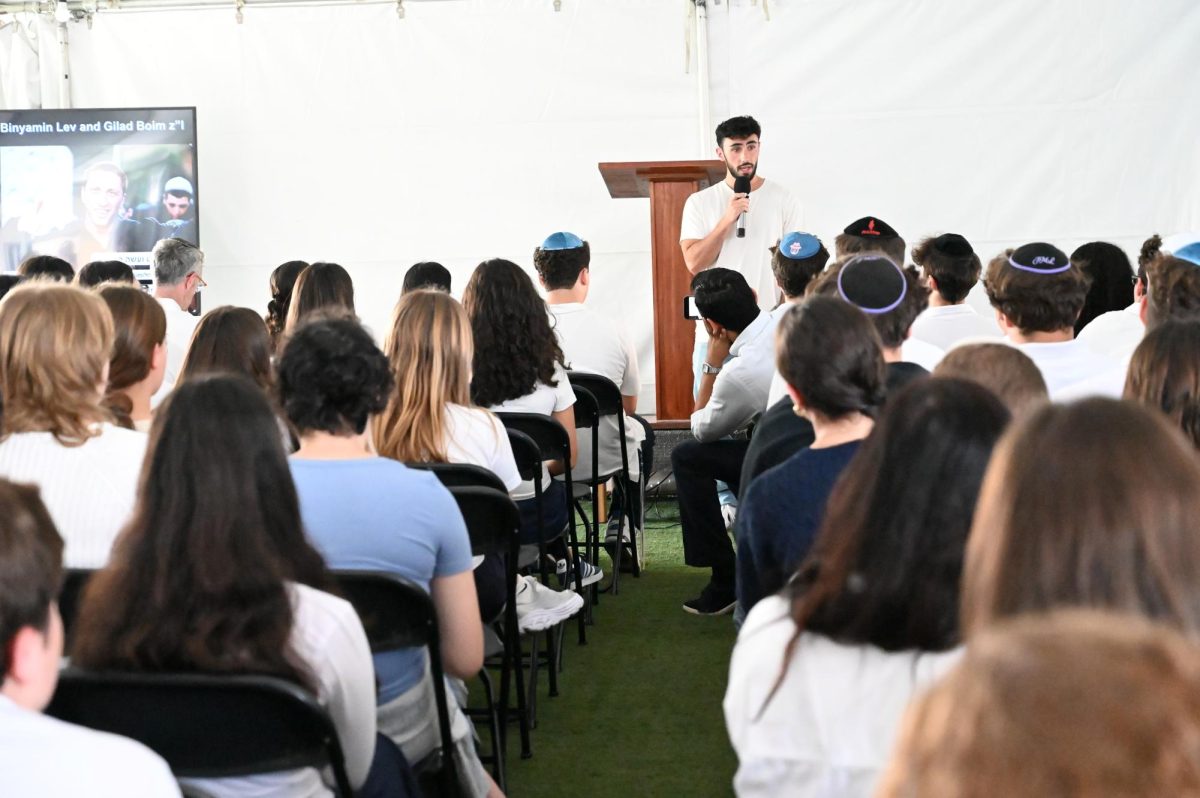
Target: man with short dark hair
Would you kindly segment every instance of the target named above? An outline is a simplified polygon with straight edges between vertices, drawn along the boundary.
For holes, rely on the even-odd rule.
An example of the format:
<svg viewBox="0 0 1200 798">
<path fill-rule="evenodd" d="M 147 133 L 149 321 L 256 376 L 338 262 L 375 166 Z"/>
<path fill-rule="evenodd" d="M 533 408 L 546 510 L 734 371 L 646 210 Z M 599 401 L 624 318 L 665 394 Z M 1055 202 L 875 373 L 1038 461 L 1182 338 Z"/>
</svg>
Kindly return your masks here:
<svg viewBox="0 0 1200 798">
<path fill-rule="evenodd" d="M 185 220 L 192 211 L 194 196 L 192 183 L 182 176 L 175 176 L 165 182 L 162 200 L 163 205 L 169 219 L 176 220 Z"/>
<path fill-rule="evenodd" d="M 56 599 L 62 584 L 62 558 L 63 544 L 35 488 L 0 480 L 0 771 L 4 795 L 64 798 L 85 795 L 100 798 L 134 795 L 156 798 L 180 795 L 168 766 L 160 757 L 134 741 L 65 723 L 41 714 L 54 693 L 61 664 L 64 634 Z"/>
<path fill-rule="evenodd" d="M 770 249 L 788 231 L 802 229 L 802 210 L 792 194 L 779 183 L 768 181 L 757 173 L 760 149 L 761 126 L 751 116 L 740 116 L 725 120 L 716 129 L 717 156 L 727 167 L 726 179 L 688 197 L 683 210 L 680 244 L 686 266 L 693 276 L 713 266 L 739 271 L 755 292 L 760 310 L 769 311 L 777 305 L 778 293 L 770 266 Z M 706 336 L 703 327 L 697 324 L 693 361 L 694 370 L 698 380 Z M 750 181 L 750 193 L 734 193 L 738 177 Z M 736 233 L 738 217 L 745 213 L 745 236 L 740 238 Z"/>
<path fill-rule="evenodd" d="M 748 440 L 725 437 L 745 427 L 766 408 L 766 398 L 774 368 L 774 319 L 756 305 L 754 293 L 740 273 L 717 267 L 702 272 L 692 279 L 692 288 L 708 339 L 698 394 L 690 421 L 694 440 L 682 442 L 671 452 L 687 565 L 713 569 L 710 581 L 699 596 L 683 603 L 685 611 L 703 616 L 731 612 L 736 602 L 734 553 L 719 506 L 716 481 L 724 481 L 736 494 Z"/>
<path fill-rule="evenodd" d="M 56 256 L 35 254 L 28 257 L 18 266 L 18 275 L 28 279 L 38 278 L 52 280 L 60 282 L 72 282 L 75 276 L 75 271 L 67 261 Z"/>
<path fill-rule="evenodd" d="M 772 247 L 772 271 L 784 299 L 770 314 L 777 324 L 791 307 L 802 300 L 810 283 L 822 273 L 830 256 L 824 245 L 816 236 L 802 232 L 788 232 L 776 247 Z M 768 393 L 767 407 L 771 406 L 787 394 L 786 384 L 776 368 Z"/>
<path fill-rule="evenodd" d="M 921 269 L 926 286 L 930 289 L 929 306 L 913 323 L 911 336 L 945 350 L 964 340 L 1000 339 L 1000 332 L 994 320 L 982 316 L 966 301 L 969 293 L 979 280 L 982 266 L 979 258 L 965 237 L 951 232 L 922 240 L 913 248 L 912 259 Z"/>
<path fill-rule="evenodd" d="M 621 494 L 628 492 L 639 499 L 641 492 L 637 481 L 641 476 L 636 453 L 647 437 L 642 424 L 635 417 L 640 383 L 636 351 L 624 330 L 585 305 L 591 282 L 589 243 L 570 232 L 556 232 L 547 237 L 535 251 L 533 259 L 541 284 L 546 291 L 546 301 L 554 322 L 555 331 L 569 368 L 601 375 L 613 382 L 621 392 L 625 414 L 626 448 L 631 470 L 631 483 L 618 482 L 613 504 L 615 510 L 609 526 L 610 548 L 615 546 L 618 525 L 623 542 L 630 542 L 630 522 L 634 528 L 641 528 L 641 509 L 635 501 L 632 520 L 621 519 Z M 601 474 L 613 473 L 621 468 L 621 454 L 618 423 L 615 415 L 601 419 L 598 465 Z M 573 474 L 580 478 L 591 476 L 591 441 L 589 436 L 580 436 L 578 462 Z M 652 454 L 644 450 L 643 459 L 648 465 Z"/>
<path fill-rule="evenodd" d="M 1093 352 L 1074 337 L 1074 324 L 1082 310 L 1090 282 L 1079 263 L 1070 261 L 1066 254 L 1050 244 L 1038 242 L 1005 251 L 990 262 L 985 282 L 988 297 L 996 311 L 998 324 L 1008 340 L 1031 358 L 1041 371 L 1052 400 L 1058 401 L 1084 395 L 1097 394 L 1121 397 L 1125 372 L 1116 361 Z"/>
<path fill-rule="evenodd" d="M 163 307 L 167 322 L 166 338 L 167 358 L 166 370 L 162 385 L 152 399 L 156 405 L 173 389 L 187 354 L 192 336 L 199 321 L 189 310 L 197 294 L 206 284 L 202 276 L 204 265 L 204 253 L 191 242 L 176 237 L 160 240 L 153 248 L 151 260 L 155 278 L 155 297 Z"/>
<path fill-rule="evenodd" d="M 438 290 L 448 294 L 451 290 L 451 274 L 442 264 L 435 262 L 418 262 L 409 268 L 404 277 L 401 294 L 406 294 L 416 290 L 427 289 Z"/>
</svg>

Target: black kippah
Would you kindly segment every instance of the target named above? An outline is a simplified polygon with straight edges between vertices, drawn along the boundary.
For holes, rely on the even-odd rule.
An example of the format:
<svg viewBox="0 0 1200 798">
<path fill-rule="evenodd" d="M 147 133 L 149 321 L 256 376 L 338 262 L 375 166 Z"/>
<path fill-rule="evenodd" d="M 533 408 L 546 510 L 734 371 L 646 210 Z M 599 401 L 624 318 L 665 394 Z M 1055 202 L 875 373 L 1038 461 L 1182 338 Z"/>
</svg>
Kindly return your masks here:
<svg viewBox="0 0 1200 798">
<path fill-rule="evenodd" d="M 953 233 L 947 233 L 937 237 L 932 243 L 933 249 L 941 254 L 953 257 L 967 257 L 974 254 L 973 248 L 964 236 Z"/>
<path fill-rule="evenodd" d="M 1009 258 L 1009 265 L 1023 271 L 1040 274 L 1054 274 L 1066 271 L 1070 266 L 1069 257 L 1059 249 L 1050 244 L 1038 242 L 1024 245 L 1015 250 Z"/>
<path fill-rule="evenodd" d="M 880 255 L 869 254 L 853 258 L 843 265 L 838 275 L 838 290 L 842 298 L 869 314 L 883 314 L 895 309 L 904 298 L 907 291 L 907 281 L 899 266 L 888 258 Z"/>
<path fill-rule="evenodd" d="M 891 226 L 876 217 L 869 216 L 856 220 L 843 229 L 844 234 L 870 239 L 884 239 L 897 238 L 898 234 Z"/>
</svg>

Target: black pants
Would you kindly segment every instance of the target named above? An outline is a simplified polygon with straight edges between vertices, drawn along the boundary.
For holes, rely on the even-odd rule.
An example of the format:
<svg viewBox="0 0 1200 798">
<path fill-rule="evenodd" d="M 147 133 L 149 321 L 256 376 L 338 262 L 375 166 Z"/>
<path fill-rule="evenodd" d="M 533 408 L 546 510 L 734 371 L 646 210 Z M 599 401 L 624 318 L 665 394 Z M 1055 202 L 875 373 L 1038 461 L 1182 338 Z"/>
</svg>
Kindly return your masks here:
<svg viewBox="0 0 1200 798">
<path fill-rule="evenodd" d="M 741 468 L 749 442 L 742 440 L 721 440 L 705 443 L 689 440 L 676 446 L 671 456 L 680 512 L 686 565 L 713 568 L 713 585 L 733 589 L 735 582 L 735 563 L 734 550 L 726 530 L 718 499 L 716 481 L 724 481 L 737 495 Z"/>
</svg>

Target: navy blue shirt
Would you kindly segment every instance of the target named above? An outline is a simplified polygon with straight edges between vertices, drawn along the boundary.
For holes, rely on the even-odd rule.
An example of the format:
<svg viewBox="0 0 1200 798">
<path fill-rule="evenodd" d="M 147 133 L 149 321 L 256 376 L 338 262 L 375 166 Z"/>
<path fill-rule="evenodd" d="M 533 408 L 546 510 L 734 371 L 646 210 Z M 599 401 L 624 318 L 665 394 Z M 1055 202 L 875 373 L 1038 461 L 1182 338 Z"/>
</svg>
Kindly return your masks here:
<svg viewBox="0 0 1200 798">
<path fill-rule="evenodd" d="M 859 448 L 861 441 L 852 441 L 835 446 L 817 449 L 805 448 L 755 478 L 740 501 L 736 524 L 737 552 L 737 592 L 739 615 L 743 617 L 763 597 L 776 593 L 781 589 L 810 550 L 820 526 L 827 500 L 837 479 Z"/>
</svg>

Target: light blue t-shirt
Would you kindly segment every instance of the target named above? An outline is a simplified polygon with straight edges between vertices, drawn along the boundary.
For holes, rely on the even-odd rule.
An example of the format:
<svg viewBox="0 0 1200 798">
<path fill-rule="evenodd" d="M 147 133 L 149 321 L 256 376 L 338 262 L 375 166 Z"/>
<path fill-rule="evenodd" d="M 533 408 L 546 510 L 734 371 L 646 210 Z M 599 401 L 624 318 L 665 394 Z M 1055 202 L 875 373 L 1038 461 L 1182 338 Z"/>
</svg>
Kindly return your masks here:
<svg viewBox="0 0 1200 798">
<path fill-rule="evenodd" d="M 470 571 L 473 563 L 467 529 L 453 496 L 432 473 L 411 469 L 396 461 L 380 457 L 346 460 L 312 460 L 293 457 L 289 460 L 299 499 L 302 518 L 307 534 L 331 568 L 394 572 L 429 589 L 431 579 Z M 374 655 L 376 674 L 380 684 L 379 704 L 387 703 L 418 683 L 424 674 L 423 655 L 419 650 L 403 649 Z"/>
</svg>

